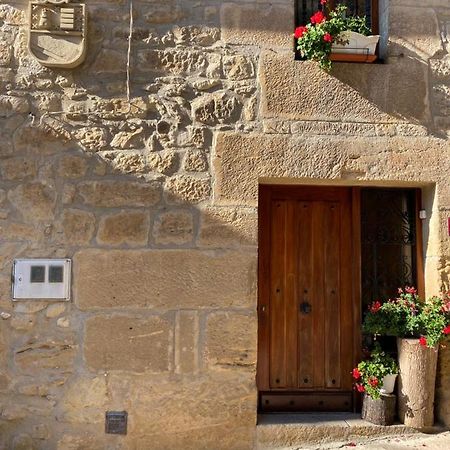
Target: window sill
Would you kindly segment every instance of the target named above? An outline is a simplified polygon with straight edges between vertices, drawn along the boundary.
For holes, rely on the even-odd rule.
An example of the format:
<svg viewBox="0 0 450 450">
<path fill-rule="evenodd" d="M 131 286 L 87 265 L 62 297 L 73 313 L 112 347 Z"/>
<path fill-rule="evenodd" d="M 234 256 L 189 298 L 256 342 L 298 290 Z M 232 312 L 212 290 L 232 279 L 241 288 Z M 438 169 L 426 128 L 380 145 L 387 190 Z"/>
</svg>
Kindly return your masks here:
<svg viewBox="0 0 450 450">
<path fill-rule="evenodd" d="M 330 53 L 330 60 L 334 62 L 341 62 L 362 63 L 374 63 L 377 59 L 377 55 L 356 54 L 344 53 Z"/>
</svg>

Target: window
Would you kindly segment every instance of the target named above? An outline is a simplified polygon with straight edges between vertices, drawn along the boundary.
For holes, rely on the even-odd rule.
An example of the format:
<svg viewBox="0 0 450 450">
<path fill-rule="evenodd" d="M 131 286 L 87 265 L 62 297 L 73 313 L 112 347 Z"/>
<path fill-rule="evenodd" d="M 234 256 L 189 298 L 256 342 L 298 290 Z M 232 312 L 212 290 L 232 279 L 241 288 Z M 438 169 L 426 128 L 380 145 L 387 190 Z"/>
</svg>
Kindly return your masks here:
<svg viewBox="0 0 450 450">
<path fill-rule="evenodd" d="M 353 14 L 362 16 L 365 15 L 373 34 L 378 34 L 379 30 L 378 9 L 378 0 L 345 0 L 341 1 L 337 0 L 329 0 L 328 3 L 330 7 L 335 7 L 333 6 L 339 3 L 343 3 L 347 5 L 352 13 Z M 318 10 L 323 10 L 320 0 L 297 0 L 297 15 L 296 19 L 297 25 L 304 25 L 308 23 L 311 16 Z"/>
</svg>

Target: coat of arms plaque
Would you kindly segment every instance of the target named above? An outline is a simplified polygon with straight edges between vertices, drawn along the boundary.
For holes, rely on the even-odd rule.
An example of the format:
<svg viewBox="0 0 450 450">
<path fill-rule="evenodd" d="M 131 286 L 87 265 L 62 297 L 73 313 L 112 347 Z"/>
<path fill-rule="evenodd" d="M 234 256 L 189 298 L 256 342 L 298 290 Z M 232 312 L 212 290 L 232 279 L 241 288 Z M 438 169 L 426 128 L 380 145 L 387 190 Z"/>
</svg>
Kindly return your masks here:
<svg viewBox="0 0 450 450">
<path fill-rule="evenodd" d="M 43 65 L 47 67 L 64 68 L 73 68 L 79 65 L 84 61 L 86 50 L 87 18 L 85 4 L 78 1 L 66 0 L 35 0 L 30 2 L 29 17 L 29 35 L 28 44 L 30 53 Z"/>
</svg>

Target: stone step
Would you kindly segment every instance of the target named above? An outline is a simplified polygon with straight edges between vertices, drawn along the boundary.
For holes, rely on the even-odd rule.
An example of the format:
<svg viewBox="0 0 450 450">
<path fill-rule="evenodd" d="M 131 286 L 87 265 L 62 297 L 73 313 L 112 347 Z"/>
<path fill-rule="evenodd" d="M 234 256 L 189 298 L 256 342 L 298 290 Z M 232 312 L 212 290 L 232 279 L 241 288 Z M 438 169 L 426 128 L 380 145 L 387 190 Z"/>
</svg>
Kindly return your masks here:
<svg viewBox="0 0 450 450">
<path fill-rule="evenodd" d="M 262 414 L 258 416 L 257 435 L 257 450 L 264 450 L 285 449 L 290 447 L 297 448 L 304 448 L 305 446 L 323 444 L 331 442 L 357 442 L 377 437 L 417 435 L 418 431 L 407 427 L 401 424 L 395 424 L 391 426 L 379 426 L 362 420 L 360 414 L 344 413 L 297 413 L 295 414 Z"/>
</svg>

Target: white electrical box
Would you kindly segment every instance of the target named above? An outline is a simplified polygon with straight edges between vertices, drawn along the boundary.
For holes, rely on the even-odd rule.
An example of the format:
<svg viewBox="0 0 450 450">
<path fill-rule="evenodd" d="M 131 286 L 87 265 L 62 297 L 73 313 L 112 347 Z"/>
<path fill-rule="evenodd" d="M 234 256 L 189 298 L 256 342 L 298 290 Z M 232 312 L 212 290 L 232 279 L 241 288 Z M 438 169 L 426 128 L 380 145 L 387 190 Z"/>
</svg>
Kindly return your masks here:
<svg viewBox="0 0 450 450">
<path fill-rule="evenodd" d="M 71 271 L 71 259 L 18 259 L 14 261 L 12 276 L 12 296 L 14 301 L 21 300 L 45 299 L 66 301 L 70 301 Z"/>
</svg>

